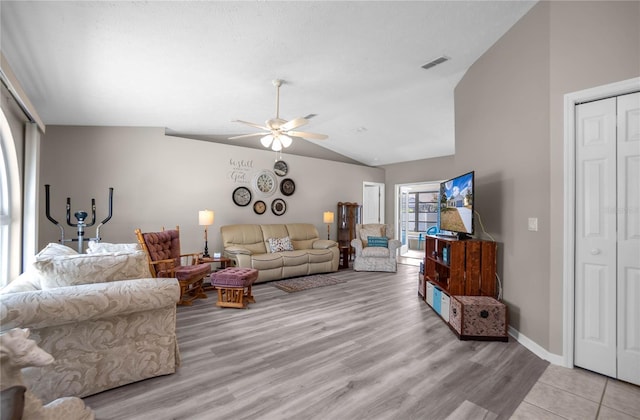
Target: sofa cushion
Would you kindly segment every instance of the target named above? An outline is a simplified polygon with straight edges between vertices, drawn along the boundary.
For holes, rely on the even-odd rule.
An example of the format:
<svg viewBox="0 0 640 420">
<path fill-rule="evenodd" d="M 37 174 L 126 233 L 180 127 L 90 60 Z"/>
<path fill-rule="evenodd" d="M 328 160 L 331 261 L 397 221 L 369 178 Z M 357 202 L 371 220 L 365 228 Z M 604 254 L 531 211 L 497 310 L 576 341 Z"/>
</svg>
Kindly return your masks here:
<svg viewBox="0 0 640 420">
<path fill-rule="evenodd" d="M 380 247 L 367 247 L 362 250 L 362 254 L 360 254 L 364 257 L 390 257 L 390 251 L 388 248 Z"/>
<path fill-rule="evenodd" d="M 100 254 L 118 252 L 128 252 L 143 251 L 139 243 L 111 243 L 90 241 L 87 250 L 87 254 Z"/>
<path fill-rule="evenodd" d="M 268 242 L 270 251 L 272 253 L 286 251 L 293 251 L 293 247 L 289 238 L 290 237 L 286 236 L 282 238 L 268 238 Z"/>
<path fill-rule="evenodd" d="M 243 249 L 247 250 L 252 254 L 262 254 L 267 253 L 267 247 L 264 245 L 266 240 L 263 236 L 261 225 L 253 224 L 238 224 L 236 225 L 231 225 L 223 226 L 220 228 L 224 249 L 228 250 L 233 247 L 240 247 Z M 285 233 L 279 237 L 288 235 Z M 271 237 L 277 237 L 277 235 L 271 235 Z"/>
<path fill-rule="evenodd" d="M 328 262 L 332 260 L 334 256 L 333 252 L 329 249 L 313 249 L 305 251 L 308 255 L 309 263 L 317 263 Z"/>
<path fill-rule="evenodd" d="M 376 237 L 380 237 L 384 236 L 383 228 L 379 225 L 370 225 L 370 226 L 360 229 L 360 238 L 363 243 L 363 246 L 366 247 L 369 245 L 367 239 L 369 236 Z"/>
<path fill-rule="evenodd" d="M 251 259 L 252 267 L 259 270 L 266 270 L 276 268 L 280 268 L 283 266 L 282 253 L 266 253 L 264 254 L 260 254 L 252 255 Z"/>
<path fill-rule="evenodd" d="M 319 239 L 318 231 L 314 225 L 306 223 L 293 223 L 284 225 L 291 239 L 294 249 L 298 250 L 303 249 L 309 249 L 313 247 L 314 242 Z"/>
<path fill-rule="evenodd" d="M 380 247 L 387 248 L 388 246 L 388 238 L 384 237 L 380 237 L 368 236 L 367 238 L 367 242 L 369 247 Z"/>
<path fill-rule="evenodd" d="M 35 257 L 36 262 L 41 259 L 47 259 L 52 257 L 61 256 L 79 255 L 78 252 L 71 248 L 61 244 L 55 243 L 48 243 Z"/>
<path fill-rule="evenodd" d="M 141 251 L 131 253 L 83 254 L 56 256 L 48 258 L 39 257 L 33 265 L 35 269 L 41 277 L 41 286 L 42 290 L 75 285 L 106 282 L 129 279 L 151 278 L 147 262 L 146 254 Z"/>
<path fill-rule="evenodd" d="M 40 290 L 40 276 L 35 270 L 31 268 L 25 272 L 19 275 L 19 276 L 4 287 L 0 289 L 0 294 L 4 294 L 22 292 L 33 291 Z"/>
<path fill-rule="evenodd" d="M 309 260 L 308 254 L 306 250 L 300 250 L 296 251 L 282 252 L 281 254 L 283 262 L 283 266 L 294 266 L 308 264 Z"/>
</svg>

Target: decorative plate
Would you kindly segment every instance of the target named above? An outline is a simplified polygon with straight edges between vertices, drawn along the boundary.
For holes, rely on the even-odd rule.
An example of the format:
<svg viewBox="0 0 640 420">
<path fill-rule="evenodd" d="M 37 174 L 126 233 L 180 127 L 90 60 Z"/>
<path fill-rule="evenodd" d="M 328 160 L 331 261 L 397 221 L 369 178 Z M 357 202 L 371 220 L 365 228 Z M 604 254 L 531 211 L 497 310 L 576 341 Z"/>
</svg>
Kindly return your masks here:
<svg viewBox="0 0 640 420">
<path fill-rule="evenodd" d="M 275 215 L 279 216 L 283 215 L 286 211 L 286 202 L 282 199 L 278 198 L 272 201 L 271 208 L 272 211 Z"/>
<path fill-rule="evenodd" d="M 288 166 L 286 162 L 281 160 L 279 160 L 275 162 L 274 167 L 274 171 L 276 175 L 281 176 L 285 176 L 288 172 Z"/>
<path fill-rule="evenodd" d="M 260 215 L 264 213 L 265 213 L 267 207 L 265 202 L 261 200 L 259 200 L 255 202 L 253 206 L 253 209 L 255 213 Z"/>
<path fill-rule="evenodd" d="M 291 196 L 295 191 L 295 184 L 293 180 L 289 178 L 286 178 L 281 181 L 280 188 L 281 193 L 286 196 Z"/>
<path fill-rule="evenodd" d="M 278 182 L 276 176 L 272 171 L 268 170 L 260 170 L 254 177 L 252 181 L 252 185 L 253 189 L 264 196 L 269 196 L 276 192 L 278 186 Z"/>
<path fill-rule="evenodd" d="M 242 186 L 237 188 L 233 191 L 232 197 L 235 204 L 239 206 L 246 206 L 250 203 L 252 196 L 251 191 L 246 187 Z"/>
</svg>

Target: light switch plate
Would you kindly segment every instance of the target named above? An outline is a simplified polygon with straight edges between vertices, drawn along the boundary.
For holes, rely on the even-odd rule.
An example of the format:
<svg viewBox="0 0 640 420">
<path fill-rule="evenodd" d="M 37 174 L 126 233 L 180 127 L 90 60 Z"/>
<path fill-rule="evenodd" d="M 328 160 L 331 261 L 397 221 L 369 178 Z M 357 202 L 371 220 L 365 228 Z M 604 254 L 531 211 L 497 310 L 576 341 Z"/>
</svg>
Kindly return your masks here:
<svg viewBox="0 0 640 420">
<path fill-rule="evenodd" d="M 528 230 L 531 231 L 538 231 L 538 218 L 532 217 L 533 218 L 528 218 Z"/>
</svg>

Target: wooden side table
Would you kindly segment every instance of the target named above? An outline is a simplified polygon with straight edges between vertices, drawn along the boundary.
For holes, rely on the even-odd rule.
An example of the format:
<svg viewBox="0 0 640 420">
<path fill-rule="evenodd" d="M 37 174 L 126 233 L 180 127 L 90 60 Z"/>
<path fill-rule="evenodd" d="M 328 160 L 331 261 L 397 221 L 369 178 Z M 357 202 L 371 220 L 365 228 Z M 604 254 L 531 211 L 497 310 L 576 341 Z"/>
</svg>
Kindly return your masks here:
<svg viewBox="0 0 640 420">
<path fill-rule="evenodd" d="M 231 259 L 221 256 L 219 257 L 205 257 L 199 258 L 199 263 L 217 263 L 220 265 L 220 269 L 225 269 L 231 265 Z M 203 289 L 205 292 L 215 290 L 215 287 L 209 283 L 203 284 Z"/>
<path fill-rule="evenodd" d="M 348 245 L 341 245 L 339 246 L 341 257 L 341 262 L 339 267 L 342 268 L 349 268 L 350 250 L 350 246 Z"/>
</svg>

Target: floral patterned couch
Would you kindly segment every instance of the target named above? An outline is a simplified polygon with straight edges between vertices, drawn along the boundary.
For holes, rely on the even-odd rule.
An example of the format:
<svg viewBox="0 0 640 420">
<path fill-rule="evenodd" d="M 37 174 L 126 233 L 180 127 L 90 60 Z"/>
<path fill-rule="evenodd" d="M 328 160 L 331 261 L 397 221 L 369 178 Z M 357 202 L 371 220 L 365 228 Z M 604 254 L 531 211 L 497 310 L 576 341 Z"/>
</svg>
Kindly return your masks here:
<svg viewBox="0 0 640 420">
<path fill-rule="evenodd" d="M 56 360 L 53 364 L 42 367 L 24 368 L 23 373 L 25 382 L 34 394 L 46 402 L 65 396 L 83 397 L 116 387 L 155 376 L 174 373 L 180 362 L 176 333 L 176 306 L 180 293 L 178 282 L 170 278 L 156 279 L 151 277 L 144 252 L 135 249 L 138 244 L 95 244 L 91 254 L 78 254 L 70 248 L 57 244 L 50 244 L 38 254 L 32 267 L 0 291 L 0 333 L 17 327 L 30 329 L 32 339 Z M 119 245 L 131 246 L 133 249 L 124 249 Z"/>
</svg>

